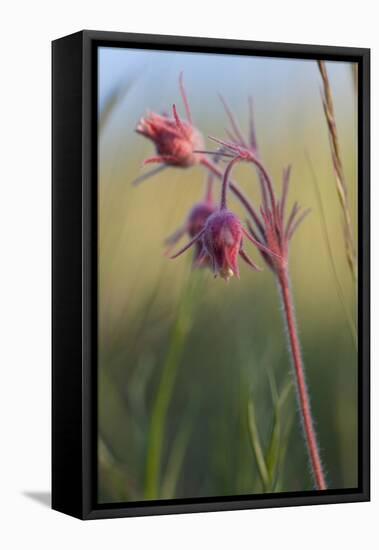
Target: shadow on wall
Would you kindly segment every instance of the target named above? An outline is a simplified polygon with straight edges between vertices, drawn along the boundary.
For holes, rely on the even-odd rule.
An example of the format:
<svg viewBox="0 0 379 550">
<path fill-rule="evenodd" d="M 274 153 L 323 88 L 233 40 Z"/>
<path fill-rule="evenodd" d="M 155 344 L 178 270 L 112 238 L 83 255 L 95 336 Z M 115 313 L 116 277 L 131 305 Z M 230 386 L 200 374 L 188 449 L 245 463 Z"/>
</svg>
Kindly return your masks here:
<svg viewBox="0 0 379 550">
<path fill-rule="evenodd" d="M 49 491 L 24 491 L 22 494 L 26 497 L 31 499 L 40 504 L 47 507 L 51 507 L 51 492 Z"/>
</svg>

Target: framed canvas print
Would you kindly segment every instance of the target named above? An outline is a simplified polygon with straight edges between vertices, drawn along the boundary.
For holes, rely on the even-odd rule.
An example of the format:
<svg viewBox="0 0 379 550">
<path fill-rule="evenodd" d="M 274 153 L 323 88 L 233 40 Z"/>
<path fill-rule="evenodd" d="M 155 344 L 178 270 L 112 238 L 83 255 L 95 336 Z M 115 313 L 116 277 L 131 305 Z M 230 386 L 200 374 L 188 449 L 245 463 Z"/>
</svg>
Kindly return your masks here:
<svg viewBox="0 0 379 550">
<path fill-rule="evenodd" d="M 369 107 L 369 50 L 363 49 L 85 31 L 53 41 L 53 389 L 52 508 L 83 519 L 362 501 L 369 500 Z"/>
</svg>

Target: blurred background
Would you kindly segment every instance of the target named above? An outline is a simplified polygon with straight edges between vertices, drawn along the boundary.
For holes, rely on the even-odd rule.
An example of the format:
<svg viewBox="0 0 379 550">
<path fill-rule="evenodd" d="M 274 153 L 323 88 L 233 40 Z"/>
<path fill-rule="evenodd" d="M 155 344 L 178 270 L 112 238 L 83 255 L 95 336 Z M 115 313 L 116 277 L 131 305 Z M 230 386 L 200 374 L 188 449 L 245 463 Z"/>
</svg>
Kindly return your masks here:
<svg viewBox="0 0 379 550">
<path fill-rule="evenodd" d="M 203 197 L 206 174 L 201 167 L 184 170 L 170 168 L 134 187 L 131 181 L 150 169 L 142 166 L 143 160 L 155 153 L 152 143 L 133 132 L 138 119 L 148 111 L 169 111 L 174 103 L 185 114 L 178 87 L 178 76 L 182 70 L 195 124 L 204 134 L 225 138 L 226 117 L 217 93 L 221 93 L 229 103 L 246 133 L 248 126 L 248 95 L 253 96 L 256 127 L 262 158 L 279 191 L 283 167 L 293 165 L 289 199 L 313 210 L 291 242 L 290 265 L 300 338 L 320 447 L 330 489 L 357 486 L 357 355 L 352 326 L 355 319 L 354 289 L 347 263 L 341 219 L 325 119 L 321 99 L 321 78 L 315 61 L 294 60 L 101 48 L 99 52 L 99 255 L 99 503 L 152 499 L 206 497 L 309 490 L 313 487 L 301 429 L 276 284 L 272 272 L 253 273 L 241 262 L 241 279 L 226 283 L 206 270 L 191 271 L 191 251 L 172 262 L 164 256 L 164 240 L 183 223 L 192 206 Z M 356 227 L 357 169 L 356 100 L 352 64 L 327 62 L 334 100 L 342 155 L 355 231 Z M 260 205 L 256 175 L 249 166 L 238 166 L 233 176 L 255 204 Z M 228 206 L 244 219 L 244 212 L 231 194 Z M 263 264 L 258 252 L 247 243 L 246 249 L 259 266 Z M 316 182 L 307 159 L 311 160 Z M 215 149 L 210 140 L 206 148 Z M 220 186 L 215 183 L 217 197 Z"/>
</svg>

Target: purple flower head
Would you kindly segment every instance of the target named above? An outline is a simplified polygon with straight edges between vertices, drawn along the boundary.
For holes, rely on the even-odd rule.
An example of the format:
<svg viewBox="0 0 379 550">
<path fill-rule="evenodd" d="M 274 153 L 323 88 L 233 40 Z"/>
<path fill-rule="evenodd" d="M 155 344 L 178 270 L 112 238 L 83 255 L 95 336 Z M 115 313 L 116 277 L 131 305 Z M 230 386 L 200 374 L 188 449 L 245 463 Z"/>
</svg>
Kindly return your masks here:
<svg viewBox="0 0 379 550">
<path fill-rule="evenodd" d="M 193 151 L 202 149 L 204 143 L 201 133 L 193 126 L 192 121 L 191 114 L 181 75 L 180 76 L 179 84 L 187 116 L 187 121 L 180 118 L 175 105 L 173 105 L 173 116 L 161 115 L 154 113 L 150 113 L 145 117 L 141 118 L 138 123 L 136 128 L 136 132 L 151 140 L 155 144 L 157 155 L 145 160 L 145 164 L 152 163 L 157 163 L 185 168 L 200 163 L 200 156 Z"/>
<path fill-rule="evenodd" d="M 190 237 L 194 237 L 204 228 L 207 221 L 210 216 L 214 213 L 216 209 L 215 205 L 209 202 L 204 201 L 196 204 L 191 210 L 188 219 L 187 223 L 188 229 L 188 233 Z"/>
<path fill-rule="evenodd" d="M 207 184 L 207 189 L 205 198 L 200 202 L 194 205 L 191 209 L 184 224 L 172 235 L 165 241 L 168 246 L 167 252 L 186 234 L 188 234 L 190 238 L 193 238 L 204 229 L 207 219 L 215 212 L 216 207 L 213 201 L 212 192 L 213 177 L 209 176 Z M 195 244 L 195 251 L 193 261 L 193 267 L 208 267 L 211 265 L 208 257 L 203 252 L 203 245 L 202 240 L 198 240 Z"/>
<path fill-rule="evenodd" d="M 219 275 L 222 278 L 226 280 L 233 276 L 239 277 L 238 258 L 242 248 L 242 227 L 238 218 L 231 211 L 224 209 L 220 209 L 208 218 L 202 240 L 205 253 L 210 259 L 215 276 Z"/>
<path fill-rule="evenodd" d="M 257 242 L 256 239 L 247 232 L 236 215 L 226 208 L 226 199 L 229 174 L 233 165 L 238 159 L 234 158 L 229 164 L 224 173 L 220 208 L 213 212 L 207 219 L 204 227 L 191 239 L 189 243 L 171 258 L 176 258 L 194 245 L 200 246 L 200 256 L 197 261 L 201 262 L 206 261 L 210 263 L 215 276 L 219 276 L 225 280 L 229 280 L 233 275 L 239 278 L 238 255 L 255 271 L 261 270 L 248 256 L 243 248 L 243 237 L 245 236 L 260 249 L 264 249 L 269 255 L 270 251 L 265 246 Z"/>
</svg>

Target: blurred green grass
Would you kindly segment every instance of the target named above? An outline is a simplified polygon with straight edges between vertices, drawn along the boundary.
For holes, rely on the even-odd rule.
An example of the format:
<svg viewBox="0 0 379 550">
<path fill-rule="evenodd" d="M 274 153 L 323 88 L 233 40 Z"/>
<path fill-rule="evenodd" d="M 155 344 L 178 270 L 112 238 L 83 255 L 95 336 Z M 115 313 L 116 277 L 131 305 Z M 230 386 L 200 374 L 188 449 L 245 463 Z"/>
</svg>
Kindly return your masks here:
<svg viewBox="0 0 379 550">
<path fill-rule="evenodd" d="M 149 95 L 138 100 L 126 96 L 113 108 L 99 139 L 99 502 L 141 500 L 146 497 L 146 472 L 151 440 L 152 413 L 190 270 L 190 257 L 169 261 L 163 254 L 163 240 L 182 223 L 191 206 L 202 196 L 204 173 L 199 167 L 191 170 L 170 169 L 134 188 L 130 182 L 141 173 L 142 161 L 152 153 L 152 145 L 132 133 L 137 118 L 148 106 Z M 249 401 L 253 395 L 254 414 L 264 455 L 269 456 L 275 425 L 275 407 L 268 372 L 281 390 L 290 384 L 291 372 L 274 279 L 268 270 L 256 275 L 241 265 L 241 279 L 226 284 L 205 271 L 191 321 L 175 365 L 175 378 L 165 420 L 157 486 L 152 494 L 160 498 L 181 498 L 259 493 L 265 491 L 248 430 L 247 414 Z M 265 162 L 277 183 L 284 165 L 293 164 L 290 198 L 313 211 L 296 236 L 291 249 L 291 269 L 303 355 L 329 488 L 355 487 L 357 483 L 357 359 L 354 344 L 338 295 L 323 235 L 319 207 L 304 151 L 308 151 L 316 171 L 328 225 L 335 262 L 349 309 L 354 307 L 354 295 L 347 267 L 327 135 L 317 88 L 307 98 L 282 97 L 280 119 L 267 120 L 265 97 L 255 97 L 258 137 Z M 280 447 L 287 452 L 280 459 L 280 479 L 270 483 L 270 490 L 299 491 L 313 488 L 298 419 L 291 418 L 297 406 L 293 390 L 283 404 Z M 356 136 L 354 103 L 343 100 L 344 108 L 339 111 L 340 136 L 354 214 L 356 210 Z M 207 112 L 196 93 L 190 95 L 196 111 L 202 110 L 201 127 L 205 134 L 223 136 L 225 122 L 222 107 Z M 236 168 L 235 178 L 254 201 L 259 202 L 255 171 L 245 166 Z M 248 103 L 243 97 L 232 106 L 244 126 Z M 262 265 L 258 252 L 247 246 L 256 263 Z M 231 208 L 243 217 L 240 205 L 231 199 Z"/>
</svg>

